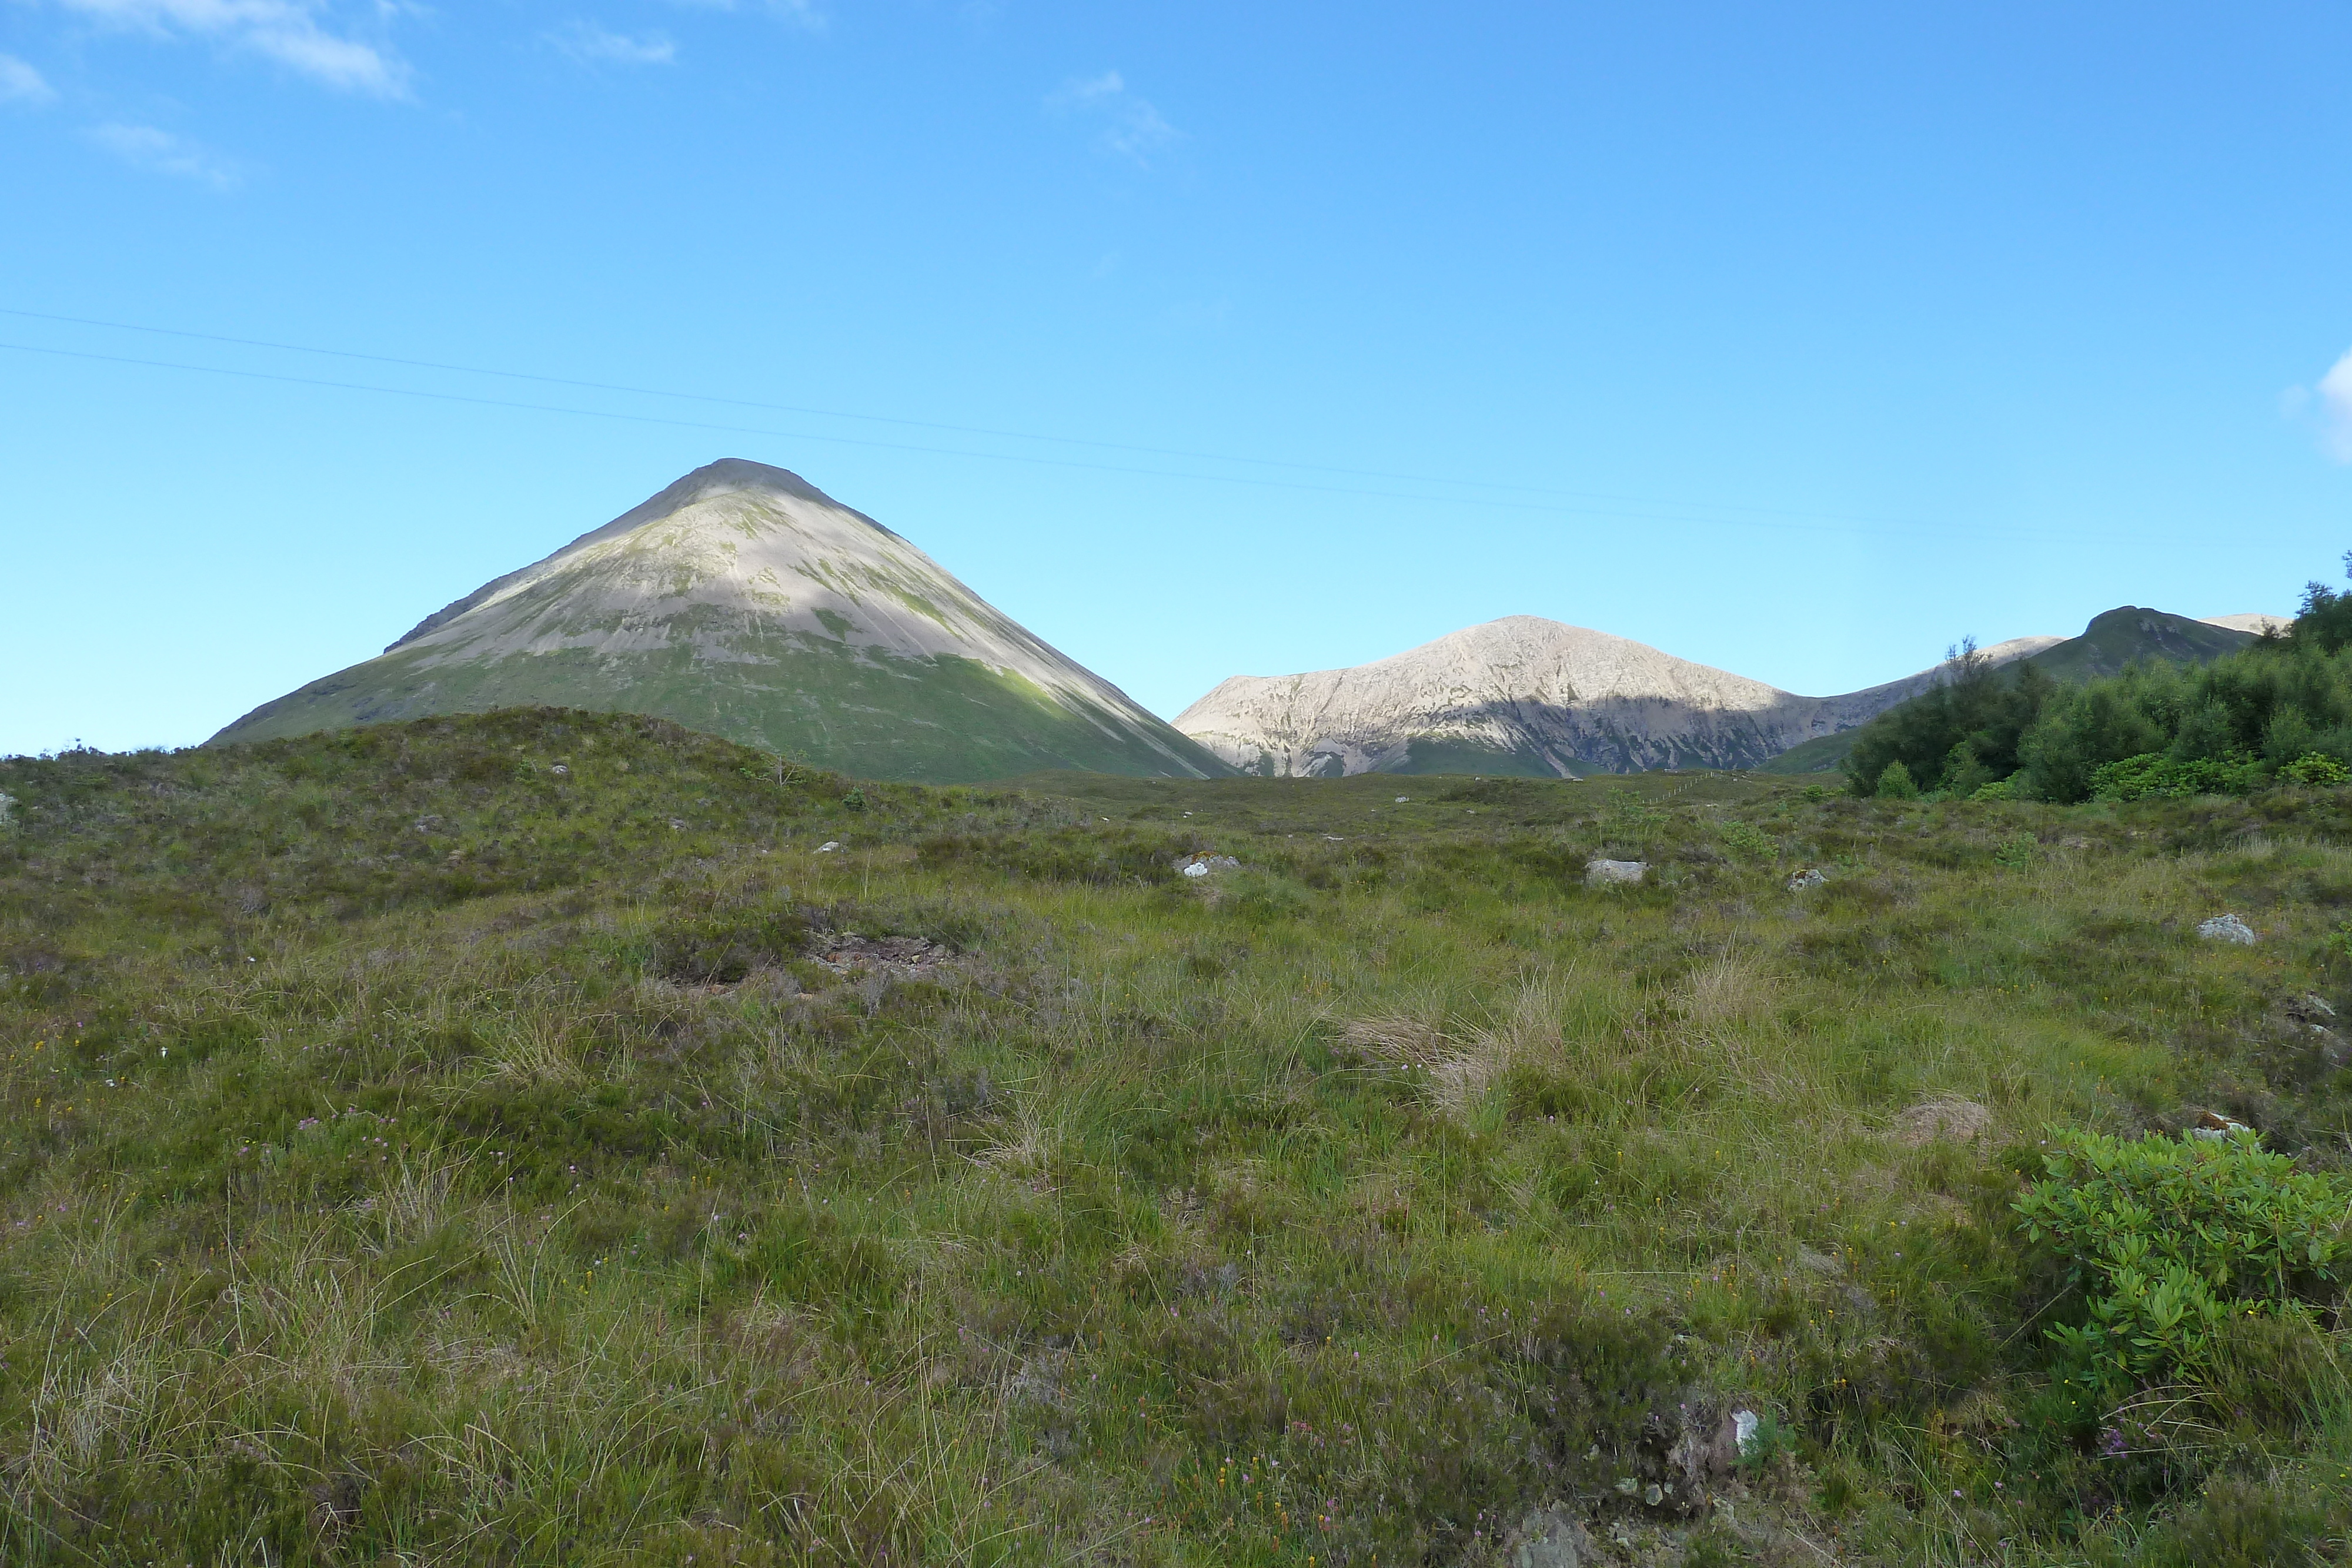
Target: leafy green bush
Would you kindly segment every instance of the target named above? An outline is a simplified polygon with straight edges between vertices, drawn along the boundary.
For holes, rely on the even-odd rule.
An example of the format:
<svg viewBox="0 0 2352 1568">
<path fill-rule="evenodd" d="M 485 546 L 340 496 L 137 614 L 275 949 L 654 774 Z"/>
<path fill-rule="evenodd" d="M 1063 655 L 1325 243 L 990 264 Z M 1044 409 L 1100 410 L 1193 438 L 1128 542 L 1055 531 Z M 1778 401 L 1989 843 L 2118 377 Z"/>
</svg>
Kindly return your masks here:
<svg viewBox="0 0 2352 1568">
<path fill-rule="evenodd" d="M 2198 759 L 2181 760 L 2151 751 L 2098 766 L 2091 771 L 2091 798 L 2105 801 L 2249 793 L 2262 782 L 2259 766 L 2252 758 L 2240 754 L 2227 760 Z"/>
<path fill-rule="evenodd" d="M 2291 1157 L 2264 1151 L 2250 1131 L 2210 1141 L 2148 1136 L 2131 1140 L 2066 1131 L 2045 1161 L 2048 1175 L 2014 1205 L 2034 1242 L 2046 1245 L 2067 1266 L 2069 1287 L 2082 1294 L 2086 1319 L 2050 1330 L 2066 1381 L 2105 1398 L 2170 1378 L 2200 1379 L 2208 1372 L 2225 1319 L 2232 1314 L 2291 1312 L 2336 1278 L 2342 1223 L 2352 1187 L 2330 1176 L 2300 1171 Z"/>
<path fill-rule="evenodd" d="M 1978 801 L 2014 800 L 2021 798 L 2017 780 L 2014 777 L 1981 784 L 1967 797 Z"/>
<path fill-rule="evenodd" d="M 1878 799 L 1906 800 L 1916 798 L 1919 792 L 1912 775 L 1906 766 L 1899 759 L 1887 764 L 1876 778 L 1874 792 Z"/>
<path fill-rule="evenodd" d="M 2280 769 L 2282 777 L 2306 787 L 2332 787 L 2352 782 L 2352 771 L 2336 758 L 2320 752 L 2308 752 Z"/>
<path fill-rule="evenodd" d="M 1719 829 L 1719 836 L 1726 849 L 1734 854 L 1764 858 L 1772 856 L 1776 852 L 1777 846 L 1771 837 L 1752 824 L 1741 821 L 1723 823 Z"/>
</svg>

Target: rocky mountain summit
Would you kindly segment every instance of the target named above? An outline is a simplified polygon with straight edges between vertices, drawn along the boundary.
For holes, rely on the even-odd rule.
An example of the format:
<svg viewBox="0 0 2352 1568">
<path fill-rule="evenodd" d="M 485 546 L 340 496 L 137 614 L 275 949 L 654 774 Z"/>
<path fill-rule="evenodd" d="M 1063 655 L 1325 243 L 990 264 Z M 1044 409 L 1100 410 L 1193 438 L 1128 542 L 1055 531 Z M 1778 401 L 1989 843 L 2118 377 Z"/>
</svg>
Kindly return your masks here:
<svg viewBox="0 0 2352 1568">
<path fill-rule="evenodd" d="M 1932 668 L 1866 690 L 1822 698 L 1801 695 L 1616 636 L 1532 616 L 1511 616 L 1466 629 L 1362 666 L 1283 676 L 1237 676 L 1223 682 L 1177 716 L 1174 727 L 1242 771 L 1270 776 L 1338 776 L 1373 771 L 1554 776 L 1680 766 L 1751 768 L 1807 740 L 1850 728 L 1926 689 L 1937 674 Z M 2028 636 L 1982 650 L 1998 664 L 2032 656 L 2062 640 Z"/>
<path fill-rule="evenodd" d="M 540 561 L 491 581 L 425 620 L 378 657 L 313 682 L 247 715 L 215 737 L 215 743 L 272 738 L 359 724 L 520 706 L 554 706 L 646 714 L 863 777 L 946 781 L 986 779 L 1056 767 L 1130 775 L 1210 777 L 1227 771 L 1215 758 L 987 603 L 905 538 L 782 468 L 730 458 L 706 465 Z"/>
</svg>

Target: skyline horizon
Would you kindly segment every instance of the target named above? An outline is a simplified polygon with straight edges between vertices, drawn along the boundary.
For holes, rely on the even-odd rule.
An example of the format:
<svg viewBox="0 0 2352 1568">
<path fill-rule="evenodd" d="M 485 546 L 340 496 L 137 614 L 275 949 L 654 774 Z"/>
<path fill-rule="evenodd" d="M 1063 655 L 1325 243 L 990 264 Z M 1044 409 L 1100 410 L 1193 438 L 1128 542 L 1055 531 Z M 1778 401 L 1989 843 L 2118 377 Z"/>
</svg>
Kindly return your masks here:
<svg viewBox="0 0 2352 1568">
<path fill-rule="evenodd" d="M 0 663 L 37 674 L 0 704 L 0 752 L 194 740 L 275 694 L 369 656 L 436 606 L 547 550 L 719 449 L 761 454 L 919 541 L 977 593 L 1162 715 L 1235 672 L 1351 668 L 1512 612 L 1597 629 L 1795 693 L 1846 692 L 1933 662 L 1958 635 L 2063 634 L 2119 603 L 2203 615 L 2284 611 L 2352 538 L 2352 110 L 2332 71 L 2352 48 L 2352 14 L 2290 5 L 1892 13 L 1843 0 L 1784 7 L 1495 5 L 1463 14 L 1024 0 L 599 1 L 430 11 L 351 1 L 18 0 L 0 16 L 0 537 L 16 595 L 0 626 Z"/>
</svg>

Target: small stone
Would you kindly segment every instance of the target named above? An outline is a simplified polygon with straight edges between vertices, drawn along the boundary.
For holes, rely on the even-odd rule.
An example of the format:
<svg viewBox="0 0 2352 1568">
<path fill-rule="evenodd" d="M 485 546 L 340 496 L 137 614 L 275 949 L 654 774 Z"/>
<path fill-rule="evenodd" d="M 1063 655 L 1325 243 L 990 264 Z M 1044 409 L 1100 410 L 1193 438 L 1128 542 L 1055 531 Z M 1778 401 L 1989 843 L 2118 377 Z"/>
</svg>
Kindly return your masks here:
<svg viewBox="0 0 2352 1568">
<path fill-rule="evenodd" d="M 824 853 L 836 851 L 841 847 L 837 841 L 829 841 L 818 847 L 814 852 Z"/>
<path fill-rule="evenodd" d="M 2196 928 L 2198 936 L 2241 945 L 2252 945 L 2257 941 L 2257 934 L 2234 914 L 2225 914 L 2200 923 Z"/>
<path fill-rule="evenodd" d="M 567 765 L 558 763 L 552 766 L 550 769 L 551 775 L 559 777 L 568 776 L 570 770 Z"/>
<path fill-rule="evenodd" d="M 1593 1545 L 1582 1524 L 1557 1500 L 1527 1515 L 1505 1543 L 1504 1560 L 1509 1568 L 1580 1568 L 1593 1552 Z"/>
<path fill-rule="evenodd" d="M 1622 861 L 1597 858 L 1587 862 L 1584 878 L 1588 885 L 1638 884 L 1643 881 L 1647 869 L 1647 862 L 1637 861 Z"/>
<path fill-rule="evenodd" d="M 2209 1111 L 2200 1115 L 2199 1124 L 2189 1130 L 2191 1136 L 2202 1141 L 2223 1141 L 2240 1133 L 2250 1133 L 2253 1131 L 2248 1124 L 2220 1113 Z"/>
<path fill-rule="evenodd" d="M 1787 890 L 1792 893 L 1800 892 L 1824 884 L 1827 879 L 1818 869 L 1806 868 L 1791 875 L 1787 883 Z"/>
</svg>

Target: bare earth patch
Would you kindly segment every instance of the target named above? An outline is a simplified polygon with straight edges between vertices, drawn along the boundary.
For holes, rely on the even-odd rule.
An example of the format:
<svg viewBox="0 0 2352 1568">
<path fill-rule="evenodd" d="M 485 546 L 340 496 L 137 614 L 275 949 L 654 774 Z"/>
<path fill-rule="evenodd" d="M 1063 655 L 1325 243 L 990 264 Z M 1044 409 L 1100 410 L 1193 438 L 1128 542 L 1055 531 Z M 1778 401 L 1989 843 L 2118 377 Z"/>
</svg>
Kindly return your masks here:
<svg viewBox="0 0 2352 1568">
<path fill-rule="evenodd" d="M 1896 1141 L 1906 1147 L 1919 1148 L 1942 1138 L 1969 1143 L 1981 1137 L 1991 1124 L 1991 1112 L 1983 1105 L 1961 1098 L 1944 1098 L 1912 1106 L 1896 1116 L 1893 1131 Z"/>
</svg>

